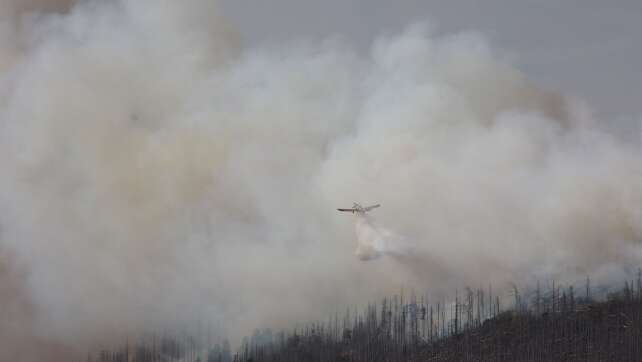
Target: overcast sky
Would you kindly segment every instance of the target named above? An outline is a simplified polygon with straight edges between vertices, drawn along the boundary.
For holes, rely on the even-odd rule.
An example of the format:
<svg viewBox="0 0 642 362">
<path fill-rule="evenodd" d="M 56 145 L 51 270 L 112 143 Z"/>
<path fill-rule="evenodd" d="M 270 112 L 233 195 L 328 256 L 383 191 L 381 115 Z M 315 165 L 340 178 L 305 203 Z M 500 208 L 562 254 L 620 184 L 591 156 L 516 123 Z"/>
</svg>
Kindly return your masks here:
<svg viewBox="0 0 642 362">
<path fill-rule="evenodd" d="M 269 0 L 222 0 L 227 15 L 247 45 L 267 42 L 278 42 L 304 38 L 315 39 L 339 35 L 365 50 L 375 35 L 398 31 L 408 24 L 427 20 L 438 33 L 449 33 L 467 30 L 479 31 L 488 37 L 494 46 L 514 57 L 516 65 L 538 83 L 584 98 L 602 115 L 642 115 L 642 0 L 519 0 L 453 0 L 447 1 L 425 0 Z"/>
</svg>

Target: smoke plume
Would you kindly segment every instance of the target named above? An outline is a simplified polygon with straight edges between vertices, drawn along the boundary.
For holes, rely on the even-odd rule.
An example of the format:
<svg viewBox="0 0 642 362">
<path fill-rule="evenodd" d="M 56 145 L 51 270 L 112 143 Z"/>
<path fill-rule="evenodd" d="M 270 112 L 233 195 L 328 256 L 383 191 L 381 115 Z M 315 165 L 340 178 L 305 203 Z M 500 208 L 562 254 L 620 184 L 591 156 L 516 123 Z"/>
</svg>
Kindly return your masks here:
<svg viewBox="0 0 642 362">
<path fill-rule="evenodd" d="M 397 291 L 401 285 L 438 292 L 464 286 L 529 282 L 536 278 L 611 280 L 640 265 L 642 256 L 642 146 L 639 121 L 625 138 L 609 130 L 609 121 L 594 119 L 585 104 L 535 86 L 474 32 L 434 38 L 423 26 L 412 26 L 398 35 L 380 37 L 364 55 L 339 40 L 245 49 L 211 0 L 31 1 L 3 1 L 0 28 L 0 360 L 29 361 L 87 355 L 87 350 L 119 342 L 143 332 L 212 327 L 215 334 L 236 339 L 257 327 L 279 328 L 333 314 L 338 310 Z M 356 202 L 383 204 L 372 213 L 378 222 L 364 218 L 354 220 L 333 210 Z"/>
</svg>

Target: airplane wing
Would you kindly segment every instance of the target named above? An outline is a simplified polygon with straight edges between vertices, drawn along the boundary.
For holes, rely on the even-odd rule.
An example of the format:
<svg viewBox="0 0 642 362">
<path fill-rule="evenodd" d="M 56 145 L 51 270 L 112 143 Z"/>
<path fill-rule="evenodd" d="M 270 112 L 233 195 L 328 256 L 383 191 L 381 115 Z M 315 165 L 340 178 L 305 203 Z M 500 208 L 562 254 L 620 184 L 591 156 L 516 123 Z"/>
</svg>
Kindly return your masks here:
<svg viewBox="0 0 642 362">
<path fill-rule="evenodd" d="M 377 208 L 381 206 L 380 204 L 376 204 L 376 205 L 369 206 L 364 208 L 364 211 L 369 211 L 375 208 Z"/>
<path fill-rule="evenodd" d="M 344 212 L 354 212 L 357 210 L 353 208 L 339 208 L 336 210 Z"/>
</svg>

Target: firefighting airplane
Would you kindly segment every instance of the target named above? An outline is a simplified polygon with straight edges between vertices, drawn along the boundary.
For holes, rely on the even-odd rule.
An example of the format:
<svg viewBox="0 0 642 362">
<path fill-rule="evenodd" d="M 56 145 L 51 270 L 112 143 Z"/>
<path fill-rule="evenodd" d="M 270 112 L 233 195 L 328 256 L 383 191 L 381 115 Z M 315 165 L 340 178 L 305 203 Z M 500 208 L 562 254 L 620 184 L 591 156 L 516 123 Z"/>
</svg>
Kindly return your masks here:
<svg viewBox="0 0 642 362">
<path fill-rule="evenodd" d="M 336 210 L 343 212 L 349 212 L 363 214 L 381 206 L 382 205 L 378 204 L 366 207 L 362 207 L 359 203 L 354 203 L 352 208 L 339 208 Z"/>
</svg>

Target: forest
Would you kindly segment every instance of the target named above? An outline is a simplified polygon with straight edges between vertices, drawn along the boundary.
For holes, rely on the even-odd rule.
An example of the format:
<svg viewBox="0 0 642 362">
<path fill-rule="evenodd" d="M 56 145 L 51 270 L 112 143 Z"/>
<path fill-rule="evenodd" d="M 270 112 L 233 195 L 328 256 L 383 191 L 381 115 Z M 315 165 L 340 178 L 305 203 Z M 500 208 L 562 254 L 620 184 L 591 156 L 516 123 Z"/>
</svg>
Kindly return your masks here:
<svg viewBox="0 0 642 362">
<path fill-rule="evenodd" d="M 232 351 L 228 341 L 202 349 L 190 337 L 176 338 L 163 337 L 132 346 L 128 345 L 116 351 L 104 351 L 87 357 L 87 361 L 112 362 L 136 361 L 141 362 L 174 361 L 223 362 L 260 362 L 343 361 L 347 362 L 438 361 L 634 361 L 642 357 L 642 274 L 639 270 L 636 279 L 623 281 L 621 288 L 608 292 L 592 287 L 588 277 L 581 287 L 560 285 L 550 281 L 545 287 L 539 284 L 523 293 L 516 285 L 512 287 L 510 301 L 493 294 L 492 287 L 477 289 L 466 288 L 456 292 L 453 300 L 433 301 L 412 292 L 399 294 L 368 305 L 359 310 L 348 309 L 342 314 L 289 331 L 274 332 L 269 329 L 257 329 L 251 336 L 244 338 L 237 351 Z"/>
</svg>

